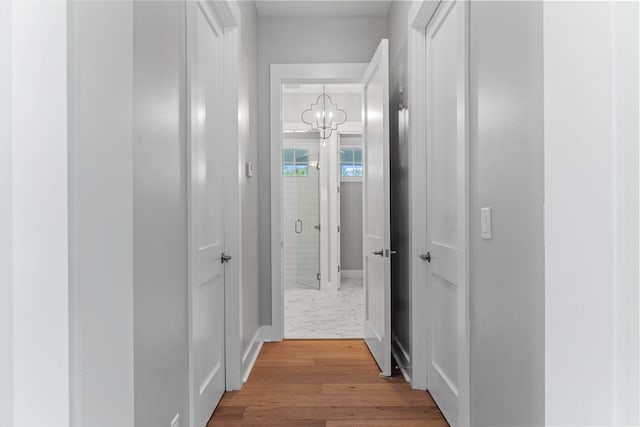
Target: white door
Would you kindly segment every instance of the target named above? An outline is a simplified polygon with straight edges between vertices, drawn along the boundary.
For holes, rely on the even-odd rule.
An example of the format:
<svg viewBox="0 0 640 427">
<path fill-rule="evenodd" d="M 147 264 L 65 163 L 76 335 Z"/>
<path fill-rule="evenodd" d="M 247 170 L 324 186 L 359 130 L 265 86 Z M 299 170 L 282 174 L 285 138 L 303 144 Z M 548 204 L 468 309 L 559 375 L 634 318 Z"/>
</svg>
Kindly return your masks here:
<svg viewBox="0 0 640 427">
<path fill-rule="evenodd" d="M 466 4 L 461 1 L 442 2 L 426 29 L 427 69 L 427 236 L 430 261 L 428 269 L 429 346 L 427 381 L 428 389 L 444 415 L 452 426 L 467 424 L 465 409 L 460 397 L 465 393 L 468 368 L 465 364 L 467 347 L 466 289 L 467 277 L 467 137 L 466 114 Z"/>
<path fill-rule="evenodd" d="M 224 218 L 222 144 L 221 131 L 222 127 L 223 69 L 222 28 L 206 6 L 199 2 L 188 3 L 188 31 L 190 98 L 190 179 L 189 204 L 190 314 L 189 330 L 191 427 L 204 427 L 225 390 L 224 291 L 225 282 L 224 265 L 220 260 L 225 246 L 223 222 Z"/>
<path fill-rule="evenodd" d="M 363 131 L 364 153 L 363 206 L 363 278 L 365 294 L 364 338 L 383 375 L 391 376 L 390 261 L 390 204 L 389 181 L 389 90 L 388 41 L 382 39 L 363 77 Z"/>
</svg>

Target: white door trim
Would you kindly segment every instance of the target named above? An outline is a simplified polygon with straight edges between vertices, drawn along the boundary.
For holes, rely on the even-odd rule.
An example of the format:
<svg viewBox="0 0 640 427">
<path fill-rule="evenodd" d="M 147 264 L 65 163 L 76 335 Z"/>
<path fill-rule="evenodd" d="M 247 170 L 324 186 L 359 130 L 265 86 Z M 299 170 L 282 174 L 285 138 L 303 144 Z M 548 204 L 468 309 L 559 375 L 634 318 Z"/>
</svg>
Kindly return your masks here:
<svg viewBox="0 0 640 427">
<path fill-rule="evenodd" d="M 225 251 L 233 256 L 233 260 L 225 265 L 225 364 L 226 390 L 239 390 L 242 384 L 241 365 L 242 358 L 240 333 L 241 317 L 240 285 L 242 280 L 241 269 L 241 224 L 240 220 L 241 206 L 239 177 L 242 172 L 239 162 L 238 123 L 238 81 L 240 59 L 241 13 L 236 0 L 217 1 L 199 0 L 200 4 L 223 25 L 223 48 L 224 126 L 221 132 L 225 142 L 223 151 L 225 169 L 224 175 L 230 178 L 224 183 L 225 215 L 224 221 L 226 233 L 225 242 Z M 190 93 L 190 54 L 192 47 L 187 36 L 187 94 L 186 98 L 187 118 L 187 153 L 190 149 L 191 98 Z M 188 294 L 188 317 L 191 317 L 191 298 Z M 189 277 L 191 276 L 192 254 L 189 252 Z M 191 230 L 191 217 L 188 213 L 188 230 Z M 192 334 L 190 321 L 188 333 Z M 191 349 L 189 349 L 189 362 L 191 359 Z M 190 197 L 187 202 L 189 207 L 191 202 Z"/>
<path fill-rule="evenodd" d="M 284 295 L 282 287 L 282 273 L 283 269 L 281 217 L 282 205 L 282 112 L 282 83 L 359 83 L 368 64 L 354 63 L 329 63 L 327 64 L 271 64 L 270 71 L 270 98 L 271 160 L 270 164 L 271 192 L 271 284 L 272 306 L 272 321 L 270 326 L 264 327 L 264 341 L 281 341 L 284 337 Z"/>
<path fill-rule="evenodd" d="M 412 255 L 410 259 L 412 304 L 412 355 L 413 364 L 412 387 L 425 390 L 427 386 L 428 343 L 427 336 L 429 316 L 424 309 L 427 299 L 427 289 L 424 284 L 428 281 L 427 266 L 418 256 L 427 251 L 427 202 L 424 196 L 424 190 L 427 178 L 426 163 L 426 60 L 426 28 L 441 1 L 423 0 L 414 2 L 409 12 L 408 33 L 408 101 L 410 118 L 409 141 L 410 176 L 409 181 L 410 205 L 410 226 L 413 231 L 410 236 L 410 246 Z M 463 206 L 465 214 L 458 227 L 461 232 L 460 250 L 464 252 L 465 262 L 458 265 L 461 288 L 465 291 L 463 297 L 466 301 L 465 326 L 466 333 L 459 343 L 461 354 L 459 366 L 459 387 L 460 394 L 459 425 L 469 425 L 470 420 L 469 373 L 469 250 L 468 244 L 469 204 L 468 124 L 469 68 L 468 62 L 469 50 L 469 29 L 467 12 L 462 36 L 465 42 L 461 59 L 465 70 L 458 83 L 464 106 L 462 112 L 465 116 L 463 121 L 466 152 L 465 167 L 465 192 L 458 206 Z"/>
<path fill-rule="evenodd" d="M 411 358 L 413 362 L 411 380 L 412 387 L 418 389 L 427 389 L 427 328 L 417 325 L 426 325 L 428 317 L 424 309 L 427 299 L 427 291 L 425 285 L 427 278 L 427 266 L 420 260 L 419 255 L 427 252 L 426 221 L 427 204 L 423 192 L 425 187 L 427 172 L 425 167 L 426 151 L 426 120 L 413 120 L 417 117 L 426 117 L 426 50 L 425 27 L 435 11 L 437 2 L 429 1 L 415 1 L 410 9 L 408 31 L 408 80 L 407 101 L 409 112 L 408 156 L 410 164 L 409 189 L 409 222 L 413 232 L 409 233 L 411 289 L 412 300 L 411 315 Z"/>
<path fill-rule="evenodd" d="M 225 265 L 225 323 L 226 387 L 228 391 L 240 389 L 243 383 L 242 372 L 242 350 L 241 327 L 242 322 L 241 287 L 243 282 L 242 273 L 242 227 L 241 216 L 242 212 L 240 178 L 244 172 L 244 165 L 240 163 L 240 153 L 238 123 L 240 65 L 242 56 L 241 51 L 241 12 L 236 0 L 228 1 L 208 1 L 224 26 L 223 45 L 224 59 L 223 77 L 225 114 L 223 131 L 225 167 L 224 175 L 229 178 L 224 184 L 225 206 L 225 244 L 227 253 L 233 256 L 233 260 Z"/>
</svg>

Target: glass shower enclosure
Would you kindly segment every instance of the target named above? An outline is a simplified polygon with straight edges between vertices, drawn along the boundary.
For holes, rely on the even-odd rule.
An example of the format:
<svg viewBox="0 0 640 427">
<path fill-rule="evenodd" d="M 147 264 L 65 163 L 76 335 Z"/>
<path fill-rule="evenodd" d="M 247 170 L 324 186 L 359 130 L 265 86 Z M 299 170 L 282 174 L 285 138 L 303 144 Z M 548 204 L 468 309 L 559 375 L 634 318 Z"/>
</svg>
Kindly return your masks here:
<svg viewBox="0 0 640 427">
<path fill-rule="evenodd" d="M 283 147 L 283 198 L 284 264 L 284 270 L 285 288 L 290 289 L 313 289 L 320 290 L 320 198 L 319 141 L 316 133 L 309 133 L 295 136 L 285 135 Z"/>
</svg>

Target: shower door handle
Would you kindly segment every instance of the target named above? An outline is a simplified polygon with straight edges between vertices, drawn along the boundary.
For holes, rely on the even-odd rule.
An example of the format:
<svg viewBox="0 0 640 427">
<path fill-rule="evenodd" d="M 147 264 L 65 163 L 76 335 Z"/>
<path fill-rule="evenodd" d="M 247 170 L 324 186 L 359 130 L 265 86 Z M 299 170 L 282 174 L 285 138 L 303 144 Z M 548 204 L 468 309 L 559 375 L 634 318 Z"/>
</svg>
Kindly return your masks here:
<svg viewBox="0 0 640 427">
<path fill-rule="evenodd" d="M 302 221 L 298 219 L 295 224 L 295 232 L 299 234 L 302 232 Z"/>
</svg>

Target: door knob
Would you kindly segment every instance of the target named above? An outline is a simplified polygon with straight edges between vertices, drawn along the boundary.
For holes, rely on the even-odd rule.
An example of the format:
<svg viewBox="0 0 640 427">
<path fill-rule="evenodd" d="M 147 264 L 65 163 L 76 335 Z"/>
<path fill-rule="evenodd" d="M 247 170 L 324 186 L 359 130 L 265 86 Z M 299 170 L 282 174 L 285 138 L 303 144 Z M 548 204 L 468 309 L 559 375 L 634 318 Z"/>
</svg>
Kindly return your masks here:
<svg viewBox="0 0 640 427">
<path fill-rule="evenodd" d="M 431 262 L 431 256 L 430 252 L 425 253 L 427 254 L 421 254 L 420 257 L 423 261 Z"/>
<path fill-rule="evenodd" d="M 223 264 L 229 262 L 232 258 L 232 256 L 228 255 L 226 255 L 223 251 L 220 257 L 220 262 Z"/>
<path fill-rule="evenodd" d="M 380 251 L 376 251 L 372 252 L 372 254 L 381 256 L 382 258 L 384 255 L 384 251 L 382 250 L 378 250 Z"/>
</svg>

